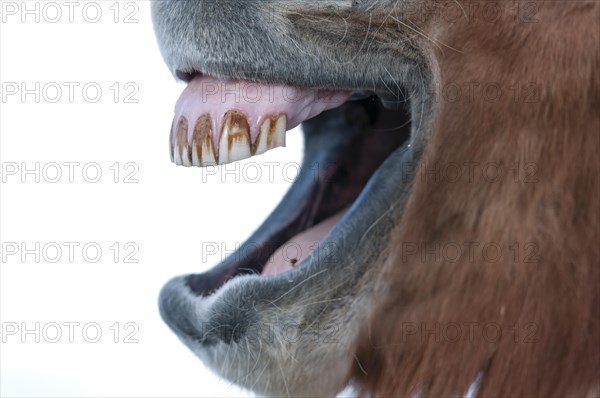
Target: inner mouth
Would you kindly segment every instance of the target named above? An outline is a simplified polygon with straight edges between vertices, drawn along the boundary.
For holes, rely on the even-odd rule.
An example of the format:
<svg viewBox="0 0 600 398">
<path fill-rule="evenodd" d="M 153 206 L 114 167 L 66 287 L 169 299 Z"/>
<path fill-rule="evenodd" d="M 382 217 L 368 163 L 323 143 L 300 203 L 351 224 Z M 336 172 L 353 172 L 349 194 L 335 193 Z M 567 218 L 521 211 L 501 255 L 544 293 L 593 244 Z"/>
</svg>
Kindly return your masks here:
<svg viewBox="0 0 600 398">
<path fill-rule="evenodd" d="M 285 145 L 285 131 L 302 123 L 305 140 L 305 152 L 300 174 L 288 192 L 274 211 L 249 239 L 233 254 L 207 272 L 188 276 L 186 282 L 193 293 L 202 296 L 209 295 L 235 276 L 247 274 L 277 274 L 302 266 L 302 261 L 318 244 L 346 214 L 379 166 L 410 137 L 409 103 L 400 101 L 391 109 L 373 91 L 299 88 L 240 81 L 235 82 L 216 79 L 198 74 L 190 74 L 184 78 L 190 82 L 177 103 L 171 135 L 171 153 L 173 162 L 186 166 L 205 166 L 227 163 L 260 154 L 272 148 Z"/>
</svg>

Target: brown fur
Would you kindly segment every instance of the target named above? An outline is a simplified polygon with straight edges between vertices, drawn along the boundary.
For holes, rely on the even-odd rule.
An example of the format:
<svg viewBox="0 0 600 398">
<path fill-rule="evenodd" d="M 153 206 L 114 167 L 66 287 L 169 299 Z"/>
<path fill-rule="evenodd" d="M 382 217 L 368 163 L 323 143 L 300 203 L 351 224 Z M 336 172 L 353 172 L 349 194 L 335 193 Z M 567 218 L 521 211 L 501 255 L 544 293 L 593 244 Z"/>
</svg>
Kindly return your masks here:
<svg viewBox="0 0 600 398">
<path fill-rule="evenodd" d="M 598 396 L 600 375 L 600 58 L 600 4 L 596 1 L 505 1 L 493 2 L 502 9 L 502 18 L 493 24 L 474 15 L 451 22 L 433 21 L 423 28 L 438 44 L 431 43 L 441 74 L 441 88 L 473 82 L 496 84 L 504 95 L 497 101 L 486 100 L 480 90 L 455 102 L 441 95 L 435 126 L 402 221 L 391 243 L 392 251 L 375 313 L 358 344 L 354 377 L 363 395 L 406 396 L 419 392 L 431 397 L 464 395 L 476 376 L 481 372 L 480 396 Z M 451 262 L 443 250 L 470 242 L 479 242 L 472 255 Z M 460 179 L 428 174 L 427 170 L 446 170 L 466 162 L 478 163 L 469 174 L 465 165 Z M 524 23 L 514 18 L 515 7 L 535 5 L 537 23 Z M 492 242 L 502 247 L 502 259 L 487 262 L 480 248 Z M 503 166 L 504 176 L 494 181 L 481 175 L 491 163 Z M 529 87 L 515 99 L 514 87 Z M 418 248 L 417 255 L 406 250 L 408 244 Z M 455 339 L 457 324 L 463 334 Z"/>
</svg>

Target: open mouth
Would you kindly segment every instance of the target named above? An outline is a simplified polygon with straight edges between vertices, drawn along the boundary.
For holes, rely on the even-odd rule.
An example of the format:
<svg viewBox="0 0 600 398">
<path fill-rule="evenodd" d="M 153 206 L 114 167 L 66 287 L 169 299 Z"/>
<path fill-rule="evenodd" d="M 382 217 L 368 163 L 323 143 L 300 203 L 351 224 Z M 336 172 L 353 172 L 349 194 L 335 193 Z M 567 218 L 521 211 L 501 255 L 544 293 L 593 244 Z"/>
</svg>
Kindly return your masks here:
<svg viewBox="0 0 600 398">
<path fill-rule="evenodd" d="M 328 242 L 334 242 L 343 220 L 353 214 L 349 209 L 364 204 L 368 198 L 367 191 L 377 189 L 378 185 L 368 183 L 387 158 L 402 148 L 410 136 L 411 127 L 408 101 L 400 101 L 390 104 L 372 91 L 304 88 L 244 81 L 226 81 L 198 74 L 178 76 L 189 82 L 177 103 L 170 141 L 171 159 L 177 164 L 187 166 L 211 166 L 232 162 L 261 154 L 270 149 L 285 145 L 285 132 L 302 123 L 305 139 L 305 154 L 300 174 L 288 192 L 270 216 L 236 252 L 208 272 L 186 276 L 186 284 L 195 295 L 208 296 L 236 276 L 247 274 L 273 275 L 303 267 L 304 261 L 313 251 L 318 250 L 325 237 L 329 236 Z M 402 93 L 396 93 L 396 97 L 403 98 Z"/>
</svg>

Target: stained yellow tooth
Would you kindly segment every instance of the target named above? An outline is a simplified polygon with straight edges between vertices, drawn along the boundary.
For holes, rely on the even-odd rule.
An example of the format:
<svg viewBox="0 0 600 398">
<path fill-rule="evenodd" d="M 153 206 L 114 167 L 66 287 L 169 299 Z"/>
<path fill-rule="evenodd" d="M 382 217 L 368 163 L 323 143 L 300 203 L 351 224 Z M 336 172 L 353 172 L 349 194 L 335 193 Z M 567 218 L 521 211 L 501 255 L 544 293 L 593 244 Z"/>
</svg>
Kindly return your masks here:
<svg viewBox="0 0 600 398">
<path fill-rule="evenodd" d="M 192 162 L 194 166 L 203 166 L 216 165 L 216 160 L 212 132 L 212 128 L 210 115 L 202 115 L 197 121 L 194 130 L 192 141 Z"/>
<path fill-rule="evenodd" d="M 216 151 L 215 151 L 213 138 L 209 135 L 207 135 L 204 142 L 202 146 L 202 158 L 201 156 L 202 161 L 201 165 L 204 167 L 209 166 L 213 166 L 217 165 Z"/>
<path fill-rule="evenodd" d="M 236 111 L 228 111 L 223 118 L 223 126 L 219 142 L 219 164 L 224 164 L 244 159 L 252 156 L 251 151 L 250 129 L 246 117 L 243 113 Z"/>
<path fill-rule="evenodd" d="M 180 165 L 184 165 L 184 158 L 189 158 L 189 146 L 187 138 L 188 122 L 185 117 L 181 116 L 179 121 L 177 127 L 176 137 L 174 137 L 175 144 L 174 151 L 174 160 L 175 164 Z"/>
<path fill-rule="evenodd" d="M 270 117 L 266 117 L 260 127 L 255 143 L 253 151 L 253 155 L 259 155 L 265 152 L 269 149 L 267 145 L 268 138 L 271 127 L 272 121 Z"/>
<path fill-rule="evenodd" d="M 191 147 L 192 155 L 192 162 L 193 166 L 200 167 L 201 167 L 201 146 L 196 143 L 193 138 Z"/>
<path fill-rule="evenodd" d="M 267 151 L 267 150 L 282 146 L 285 146 L 285 135 L 287 123 L 287 116 L 284 113 L 277 118 L 273 117 L 266 117 L 261 126 L 254 146 L 253 155 L 259 155 Z"/>
<path fill-rule="evenodd" d="M 181 137 L 180 144 L 181 151 L 182 165 L 188 167 L 192 166 L 192 154 L 191 147 L 190 143 L 188 139 L 188 135 L 187 122 L 185 131 L 181 132 L 181 135 L 177 138 Z"/>
<path fill-rule="evenodd" d="M 169 142 L 170 154 L 171 162 L 174 162 L 174 153 L 176 136 L 175 131 L 175 118 L 172 123 L 169 138 Z"/>
<path fill-rule="evenodd" d="M 287 123 L 287 115 L 281 114 L 277 119 L 274 129 L 272 128 L 270 132 L 268 143 L 269 149 L 285 146 L 285 138 Z"/>
</svg>

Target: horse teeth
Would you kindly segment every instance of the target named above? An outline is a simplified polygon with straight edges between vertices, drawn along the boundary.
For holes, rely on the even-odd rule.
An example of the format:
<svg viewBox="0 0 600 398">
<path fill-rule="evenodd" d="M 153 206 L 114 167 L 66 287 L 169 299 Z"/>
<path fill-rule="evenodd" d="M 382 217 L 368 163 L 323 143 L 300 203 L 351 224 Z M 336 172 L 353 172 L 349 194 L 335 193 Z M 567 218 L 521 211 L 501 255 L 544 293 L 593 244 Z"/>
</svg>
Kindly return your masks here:
<svg viewBox="0 0 600 398">
<path fill-rule="evenodd" d="M 175 164 L 180 165 L 186 165 L 186 163 L 191 164 L 191 160 L 187 160 L 189 153 L 189 145 L 187 139 L 188 122 L 185 117 L 181 117 L 178 123 L 176 129 L 173 133 L 173 138 L 172 142 L 173 146 L 173 160 Z"/>
<path fill-rule="evenodd" d="M 192 162 L 194 166 L 203 167 L 205 166 L 216 165 L 217 161 L 216 160 L 212 129 L 212 124 L 210 115 L 206 114 L 198 118 L 194 130 L 192 138 Z"/>
<path fill-rule="evenodd" d="M 174 162 L 175 139 L 175 118 L 172 123 L 170 132 L 169 141 L 170 154 L 171 162 Z"/>
<path fill-rule="evenodd" d="M 233 110 L 226 113 L 223 117 L 218 142 L 214 142 L 216 138 L 215 131 L 216 127 L 210 114 L 206 113 L 199 116 L 193 125 L 188 122 L 188 118 L 182 115 L 175 119 L 172 124 L 169 143 L 171 160 L 177 165 L 203 167 L 229 163 L 262 154 L 271 149 L 285 146 L 285 137 L 288 119 L 285 113 L 278 116 L 265 116 L 259 127 L 256 123 L 252 131 L 245 113 Z"/>
<path fill-rule="evenodd" d="M 229 163 L 248 158 L 252 156 L 251 149 L 250 128 L 247 120 L 244 114 L 236 111 L 228 111 L 223 118 L 223 126 L 219 142 L 219 164 Z"/>
<path fill-rule="evenodd" d="M 188 167 L 192 166 L 191 154 L 191 150 L 188 139 L 188 124 L 187 119 L 182 117 L 179 126 L 177 134 L 177 154 L 179 157 L 180 164 L 179 162 L 178 164 Z"/>
<path fill-rule="evenodd" d="M 277 118 L 267 117 L 262 124 L 255 142 L 253 155 L 259 155 L 266 152 L 267 150 L 279 147 L 285 146 L 285 136 L 287 121 L 287 116 L 283 114 Z"/>
</svg>

